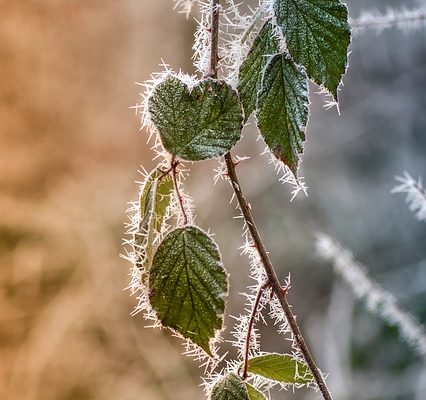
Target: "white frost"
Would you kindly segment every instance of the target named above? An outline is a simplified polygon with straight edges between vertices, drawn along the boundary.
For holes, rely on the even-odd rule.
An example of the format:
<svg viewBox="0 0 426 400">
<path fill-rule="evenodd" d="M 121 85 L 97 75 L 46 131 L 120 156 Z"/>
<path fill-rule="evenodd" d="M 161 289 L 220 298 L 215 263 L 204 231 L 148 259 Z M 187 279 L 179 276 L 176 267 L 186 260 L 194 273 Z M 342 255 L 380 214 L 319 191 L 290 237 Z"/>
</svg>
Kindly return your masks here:
<svg viewBox="0 0 426 400">
<path fill-rule="evenodd" d="M 426 9 L 424 6 L 417 9 L 409 9 L 402 7 L 399 9 L 388 8 L 384 13 L 377 11 L 364 12 L 356 19 L 350 20 L 350 25 L 356 32 L 370 29 L 374 29 L 379 33 L 385 29 L 394 26 L 406 31 L 418 28 L 425 25 L 426 19 Z"/>
<path fill-rule="evenodd" d="M 318 254 L 323 258 L 333 263 L 335 272 L 343 278 L 353 291 L 356 297 L 365 301 L 367 308 L 373 313 L 384 319 L 389 324 L 397 327 L 402 338 L 422 357 L 426 357 L 426 335 L 425 328 L 408 312 L 400 308 L 395 297 L 390 293 L 381 288 L 378 284 L 369 277 L 365 267 L 356 261 L 352 253 L 328 236 L 322 233 L 317 236 L 316 246 Z"/>
<path fill-rule="evenodd" d="M 426 221 L 426 192 L 423 186 L 421 177 L 418 178 L 417 181 L 410 176 L 406 171 L 403 176 L 398 176 L 394 178 L 401 184 L 393 188 L 392 193 L 406 193 L 406 201 L 408 205 L 410 210 L 414 213 L 416 218 L 420 221 Z"/>
</svg>

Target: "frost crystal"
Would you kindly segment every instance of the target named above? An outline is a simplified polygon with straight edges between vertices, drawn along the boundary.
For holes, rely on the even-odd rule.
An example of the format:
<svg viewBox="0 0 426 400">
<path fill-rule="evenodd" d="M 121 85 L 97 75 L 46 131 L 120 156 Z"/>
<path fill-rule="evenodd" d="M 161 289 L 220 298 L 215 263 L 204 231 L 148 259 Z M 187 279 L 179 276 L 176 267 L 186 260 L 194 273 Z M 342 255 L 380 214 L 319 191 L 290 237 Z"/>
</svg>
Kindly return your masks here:
<svg viewBox="0 0 426 400">
<path fill-rule="evenodd" d="M 401 183 L 393 189 L 391 193 L 406 193 L 406 201 L 409 206 L 409 209 L 414 213 L 416 218 L 420 221 L 426 221 L 426 192 L 423 186 L 421 177 L 418 178 L 417 181 L 412 178 L 406 171 L 403 177 L 399 176 L 394 178 Z"/>
<path fill-rule="evenodd" d="M 198 72 L 203 76 L 207 76 L 209 71 L 210 61 L 211 33 L 210 35 L 211 19 L 210 13 L 209 11 L 211 6 L 209 1 L 205 0 L 200 0 L 199 2 L 201 11 L 201 15 L 198 20 L 196 20 L 198 26 L 195 34 L 195 38 L 193 46 L 194 56 L 193 54 L 194 65 Z"/>
<path fill-rule="evenodd" d="M 300 176 L 296 177 L 289 167 L 279 160 L 273 155 L 267 146 L 262 154 L 266 154 L 269 158 L 269 164 L 273 165 L 274 169 L 276 173 L 279 177 L 279 182 L 290 185 L 292 187 L 291 198 L 291 202 L 301 191 L 308 198 L 308 188 L 304 181 L 304 177 Z"/>
<path fill-rule="evenodd" d="M 238 4 L 233 0 L 224 0 L 220 6 L 221 8 L 219 30 L 220 28 L 219 57 L 219 66 L 222 70 L 222 78 L 235 89 L 238 84 L 238 77 L 239 69 L 245 58 L 257 33 L 257 24 L 261 21 L 271 16 L 272 8 L 272 0 L 261 1 L 258 10 L 249 14 L 242 14 Z M 193 58 L 196 69 L 203 77 L 209 73 L 211 37 L 210 31 L 211 25 L 211 0 L 199 0 L 198 3 L 200 7 L 201 15 L 197 21 L 198 27 L 195 35 L 195 39 L 193 48 L 194 52 Z"/>
<path fill-rule="evenodd" d="M 245 307 L 246 314 L 238 317 L 233 317 L 236 321 L 232 333 L 234 337 L 233 344 L 238 350 L 239 357 L 243 360 L 250 316 L 253 309 L 256 298 L 259 291 L 266 281 L 266 275 L 264 270 L 258 253 L 253 243 L 249 238 L 248 233 L 245 231 L 245 242 L 241 249 L 241 254 L 246 255 L 249 259 L 249 273 L 250 277 L 255 283 L 247 288 L 247 292 L 241 294 L 246 298 Z M 260 354 L 260 337 L 256 328 L 253 328 L 250 340 L 250 358 Z M 265 307 L 268 301 L 269 292 L 264 289 L 257 310 L 255 321 L 256 323 L 261 318 L 263 319 L 261 312 Z M 246 225 L 243 229 L 246 231 Z"/>
<path fill-rule="evenodd" d="M 356 19 L 350 21 L 350 23 L 355 32 L 371 29 L 375 30 L 379 33 L 383 31 L 384 29 L 395 26 L 405 31 L 409 31 L 420 27 L 424 25 L 426 20 L 426 8 L 422 7 L 418 9 L 409 9 L 402 7 L 399 10 L 395 9 L 389 8 L 383 13 L 376 11 L 364 12 Z"/>
<path fill-rule="evenodd" d="M 155 89 L 169 77 L 173 76 L 186 84 L 190 91 L 198 82 L 195 76 L 183 73 L 180 71 L 176 74 L 164 61 L 159 65 L 162 67 L 163 71 L 151 74 L 151 78 L 142 84 L 138 82 L 138 85 L 144 87 L 144 92 L 140 94 L 143 99 L 137 105 L 133 107 L 141 116 L 141 130 L 146 129 L 150 132 L 149 140 L 154 135 L 157 141 L 158 139 L 157 131 L 151 119 L 151 115 L 149 111 L 149 101 L 153 95 Z"/>
<path fill-rule="evenodd" d="M 179 13 L 187 14 L 185 15 L 188 17 L 192 10 L 193 5 L 196 0 L 173 0 L 175 3 L 174 9 L 179 9 Z"/>
<path fill-rule="evenodd" d="M 335 272 L 340 275 L 343 279 L 351 288 L 357 298 L 364 300 L 369 310 L 382 318 L 390 324 L 395 326 L 399 329 L 401 337 L 423 357 L 426 357 L 426 333 L 424 327 L 410 314 L 400 308 L 394 296 L 390 293 L 384 290 L 367 275 L 366 268 L 355 260 L 351 252 L 325 234 L 319 234 L 317 239 L 316 246 L 318 254 L 323 258 L 333 263 Z"/>
</svg>

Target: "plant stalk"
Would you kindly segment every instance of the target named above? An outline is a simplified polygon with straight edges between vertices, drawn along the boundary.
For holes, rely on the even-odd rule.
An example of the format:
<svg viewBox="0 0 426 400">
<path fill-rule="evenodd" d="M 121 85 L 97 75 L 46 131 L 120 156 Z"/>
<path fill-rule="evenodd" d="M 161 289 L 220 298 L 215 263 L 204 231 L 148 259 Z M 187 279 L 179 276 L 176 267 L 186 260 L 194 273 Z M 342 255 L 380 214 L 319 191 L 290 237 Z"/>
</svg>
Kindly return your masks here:
<svg viewBox="0 0 426 400">
<path fill-rule="evenodd" d="M 180 162 L 173 156 L 171 160 L 171 165 L 170 169 L 172 173 L 173 182 L 176 196 L 178 200 L 181 210 L 184 221 L 183 224 L 184 226 L 188 224 L 188 217 L 185 208 L 182 194 L 180 192 L 179 185 L 177 177 L 178 171 L 177 173 L 177 168 Z"/>
<path fill-rule="evenodd" d="M 251 337 L 254 326 L 258 312 L 260 301 L 264 292 L 269 286 L 269 282 L 266 282 L 259 288 L 253 307 L 249 322 L 247 329 L 247 333 L 245 346 L 244 361 L 244 365 L 243 372 L 241 377 L 244 381 L 248 376 L 248 368 L 249 356 Z"/>
<path fill-rule="evenodd" d="M 254 243 L 257 249 L 268 279 L 268 283 L 272 291 L 277 297 L 284 312 L 290 328 L 294 337 L 295 344 L 302 354 L 312 374 L 320 392 L 325 400 L 332 400 L 331 394 L 322 375 L 315 362 L 303 337 L 287 298 L 287 290 L 282 287 L 277 276 L 275 269 L 268 255 L 268 253 L 257 228 L 249 205 L 241 188 L 238 177 L 236 173 L 235 164 L 229 151 L 225 156 L 224 155 L 227 168 L 227 172 L 244 218 Z M 219 31 L 220 5 L 220 0 L 212 0 L 211 17 L 211 36 L 210 69 L 208 76 L 213 78 L 217 78 L 218 61 L 219 57 L 218 53 Z"/>
<path fill-rule="evenodd" d="M 268 255 L 268 253 L 257 228 L 249 205 L 242 191 L 236 171 L 234 162 L 230 153 L 226 153 L 225 158 L 227 168 L 227 172 L 244 218 L 263 265 L 271 288 L 273 292 L 277 297 L 284 312 L 288 323 L 294 337 L 296 347 L 300 350 L 307 364 L 322 395 L 325 400 L 332 400 L 332 397 L 324 379 L 314 360 L 304 339 L 302 334 L 287 298 L 287 290 L 282 287 L 277 276 L 275 269 Z"/>
<path fill-rule="evenodd" d="M 220 3 L 220 0 L 212 0 L 211 13 L 211 38 L 210 61 L 210 70 L 208 74 L 209 77 L 216 78 L 217 74 L 219 55 L 218 53 L 219 35 Z"/>
</svg>

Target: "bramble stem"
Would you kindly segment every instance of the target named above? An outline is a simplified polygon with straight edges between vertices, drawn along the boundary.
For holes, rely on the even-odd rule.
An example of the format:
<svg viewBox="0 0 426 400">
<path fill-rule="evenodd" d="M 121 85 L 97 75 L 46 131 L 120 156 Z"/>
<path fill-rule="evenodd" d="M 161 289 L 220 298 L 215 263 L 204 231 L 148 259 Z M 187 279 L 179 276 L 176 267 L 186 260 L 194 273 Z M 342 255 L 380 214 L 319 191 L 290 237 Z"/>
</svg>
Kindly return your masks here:
<svg viewBox="0 0 426 400">
<path fill-rule="evenodd" d="M 281 286 L 275 270 L 269 258 L 268 253 L 257 228 L 249 205 L 242 191 L 235 168 L 235 164 L 230 153 L 225 154 L 228 176 L 230 180 L 241 210 L 253 241 L 256 247 L 267 276 L 270 285 L 273 292 L 277 297 L 284 312 L 288 323 L 294 337 L 296 347 L 300 350 L 315 380 L 322 395 L 325 400 L 332 400 L 332 397 L 323 377 L 315 362 L 303 337 L 294 315 L 287 299 L 287 290 Z"/>
<path fill-rule="evenodd" d="M 311 371 L 321 393 L 325 400 L 332 400 L 332 397 L 323 377 L 314 360 L 305 342 L 295 317 L 287 300 L 287 290 L 282 287 L 267 252 L 257 228 L 248 203 L 241 188 L 238 177 L 236 173 L 235 164 L 230 153 L 226 153 L 225 158 L 228 175 L 246 223 L 254 243 L 257 249 L 268 279 L 268 284 L 271 288 L 273 293 L 278 298 L 294 337 L 295 344 L 302 354 Z M 217 78 L 218 51 L 219 33 L 220 0 L 212 0 L 211 15 L 211 38 L 210 69 L 208 76 L 213 78 Z"/>
<path fill-rule="evenodd" d="M 269 282 L 266 282 L 259 288 L 253 307 L 248 326 L 245 346 L 244 363 L 244 367 L 242 375 L 242 379 L 245 380 L 248 376 L 248 362 L 251 336 L 258 311 L 259 304 L 262 297 L 264 291 L 270 286 Z"/>
<path fill-rule="evenodd" d="M 175 190 L 176 195 L 179 203 L 184 220 L 184 225 L 188 225 L 188 219 L 183 202 L 183 197 L 180 192 L 177 177 L 177 167 L 180 163 L 178 159 L 177 161 L 174 155 L 171 160 L 171 166 L 170 168 L 172 172 L 173 182 Z"/>
<path fill-rule="evenodd" d="M 217 77 L 217 68 L 219 57 L 218 51 L 219 35 L 219 28 L 220 6 L 220 0 L 212 0 L 211 13 L 211 38 L 210 61 L 210 70 L 208 76 L 215 78 Z"/>
</svg>

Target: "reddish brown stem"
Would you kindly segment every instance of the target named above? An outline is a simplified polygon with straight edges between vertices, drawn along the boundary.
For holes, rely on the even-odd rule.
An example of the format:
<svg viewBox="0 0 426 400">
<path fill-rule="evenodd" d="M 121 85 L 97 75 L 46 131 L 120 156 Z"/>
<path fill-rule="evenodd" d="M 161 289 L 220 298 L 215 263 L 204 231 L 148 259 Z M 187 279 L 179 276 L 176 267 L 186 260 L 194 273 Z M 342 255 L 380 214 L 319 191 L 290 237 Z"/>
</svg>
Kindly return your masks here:
<svg viewBox="0 0 426 400">
<path fill-rule="evenodd" d="M 304 339 L 291 308 L 287 300 L 287 290 L 281 286 L 272 263 L 269 258 L 268 253 L 257 228 L 249 205 L 242 191 L 235 168 L 235 164 L 229 152 L 225 157 L 228 174 L 230 180 L 243 215 L 252 238 L 255 244 L 272 290 L 277 297 L 284 312 L 290 328 L 293 334 L 296 346 L 300 351 L 309 367 L 321 393 L 325 400 L 332 400 L 332 397 L 324 379 L 314 360 Z"/>
<path fill-rule="evenodd" d="M 211 34 L 210 64 L 210 69 L 208 75 L 213 78 L 217 78 L 217 70 L 219 58 L 218 50 L 219 36 L 219 29 L 220 7 L 220 0 L 212 0 L 211 13 L 211 26 L 210 30 Z"/>
<path fill-rule="evenodd" d="M 323 377 L 314 360 L 305 342 L 287 299 L 287 290 L 283 290 L 267 252 L 255 223 L 249 204 L 245 198 L 238 179 L 235 168 L 235 164 L 230 153 L 226 153 L 225 158 L 228 175 L 246 223 L 254 243 L 258 251 L 259 255 L 267 276 L 268 282 L 273 292 L 277 297 L 284 312 L 290 328 L 294 337 L 296 347 L 299 349 L 311 371 L 321 393 L 325 400 L 332 400 L 332 397 Z M 217 78 L 218 50 L 219 34 L 220 0 L 211 0 L 212 7 L 211 38 L 210 69 L 208 76 Z"/>
<path fill-rule="evenodd" d="M 186 211 L 184 205 L 183 197 L 181 193 L 180 194 L 179 184 L 177 178 L 177 167 L 180 163 L 180 161 L 176 159 L 174 155 L 171 160 L 171 169 L 173 180 L 175 192 L 179 203 L 184 220 L 184 225 L 188 225 L 188 219 Z"/>
<path fill-rule="evenodd" d="M 248 376 L 248 366 L 249 356 L 250 344 L 252 333 L 258 312 L 258 308 L 264 291 L 270 286 L 268 281 L 259 288 L 253 307 L 248 326 L 245 346 L 244 363 L 244 367 L 242 375 L 242 379 L 245 380 Z"/>
</svg>

